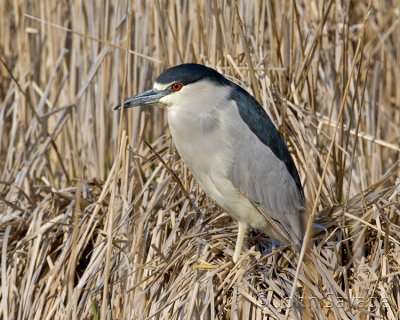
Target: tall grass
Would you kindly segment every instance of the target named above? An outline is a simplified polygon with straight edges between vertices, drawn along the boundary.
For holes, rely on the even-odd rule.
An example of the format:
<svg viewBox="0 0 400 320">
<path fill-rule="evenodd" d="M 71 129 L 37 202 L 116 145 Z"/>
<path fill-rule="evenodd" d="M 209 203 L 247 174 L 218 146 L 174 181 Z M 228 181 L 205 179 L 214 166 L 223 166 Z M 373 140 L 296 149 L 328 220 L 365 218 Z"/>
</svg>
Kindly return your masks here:
<svg viewBox="0 0 400 320">
<path fill-rule="evenodd" d="M 15 1 L 0 1 L 0 229 L 1 259 L 0 319 L 143 319 L 156 318 L 213 319 L 217 318 L 250 319 L 312 318 L 323 319 L 398 319 L 400 315 L 400 206 L 399 202 L 400 100 L 400 1 L 355 2 L 325 1 L 127 1 Z M 232 259 L 237 228 L 229 216 L 206 197 L 180 159 L 171 140 L 164 111 L 153 108 L 139 108 L 112 113 L 112 107 L 123 98 L 151 87 L 155 78 L 166 68 L 184 62 L 202 63 L 234 78 L 258 99 L 282 134 L 296 162 L 305 192 L 308 211 L 323 228 L 315 229 L 297 278 L 298 256 L 284 246 L 271 251 L 268 237 L 255 231 L 251 233 L 238 264 L 234 265 Z M 211 270 L 194 268 L 200 258 L 217 266 Z"/>
</svg>

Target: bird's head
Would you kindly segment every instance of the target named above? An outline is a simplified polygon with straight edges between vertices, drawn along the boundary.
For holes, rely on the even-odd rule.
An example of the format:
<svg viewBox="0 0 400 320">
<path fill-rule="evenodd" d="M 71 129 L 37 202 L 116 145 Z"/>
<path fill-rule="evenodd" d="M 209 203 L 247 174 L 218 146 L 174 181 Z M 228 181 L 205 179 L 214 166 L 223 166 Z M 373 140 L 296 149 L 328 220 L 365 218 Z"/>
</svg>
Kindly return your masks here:
<svg viewBox="0 0 400 320">
<path fill-rule="evenodd" d="M 152 89 L 125 99 L 123 104 L 125 109 L 137 106 L 154 105 L 162 107 L 168 107 L 183 101 L 187 99 L 191 99 L 200 94 L 206 95 L 214 89 L 228 86 L 232 83 L 215 70 L 199 64 L 182 64 L 166 70 L 157 78 Z M 122 108 L 120 103 L 113 108 L 116 110 Z"/>
</svg>

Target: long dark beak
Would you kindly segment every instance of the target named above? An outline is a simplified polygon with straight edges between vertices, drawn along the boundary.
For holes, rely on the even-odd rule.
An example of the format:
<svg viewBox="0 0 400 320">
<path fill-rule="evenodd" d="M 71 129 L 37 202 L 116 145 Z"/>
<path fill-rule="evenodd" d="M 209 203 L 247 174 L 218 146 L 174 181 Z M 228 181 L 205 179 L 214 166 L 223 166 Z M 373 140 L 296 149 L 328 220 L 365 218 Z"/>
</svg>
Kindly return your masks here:
<svg viewBox="0 0 400 320">
<path fill-rule="evenodd" d="M 130 97 L 124 100 L 124 109 L 125 109 L 137 106 L 151 105 L 158 104 L 161 98 L 168 94 L 168 92 L 166 91 L 160 91 L 156 89 L 153 89 L 146 91 L 137 95 Z M 121 108 L 121 103 L 118 103 L 113 109 L 113 110 L 117 110 Z"/>
</svg>

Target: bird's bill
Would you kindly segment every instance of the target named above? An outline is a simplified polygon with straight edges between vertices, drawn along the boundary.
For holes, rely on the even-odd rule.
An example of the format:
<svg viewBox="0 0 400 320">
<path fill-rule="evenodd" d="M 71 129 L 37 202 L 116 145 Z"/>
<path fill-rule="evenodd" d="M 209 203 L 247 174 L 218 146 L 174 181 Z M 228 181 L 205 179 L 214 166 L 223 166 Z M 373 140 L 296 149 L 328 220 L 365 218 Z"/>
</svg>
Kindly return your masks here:
<svg viewBox="0 0 400 320">
<path fill-rule="evenodd" d="M 168 92 L 155 89 L 151 89 L 151 90 L 146 91 L 137 95 L 125 99 L 123 104 L 125 109 L 138 106 L 151 105 L 158 104 L 161 98 L 168 94 Z M 117 110 L 121 108 L 121 103 L 120 103 L 114 107 L 114 110 Z"/>
</svg>

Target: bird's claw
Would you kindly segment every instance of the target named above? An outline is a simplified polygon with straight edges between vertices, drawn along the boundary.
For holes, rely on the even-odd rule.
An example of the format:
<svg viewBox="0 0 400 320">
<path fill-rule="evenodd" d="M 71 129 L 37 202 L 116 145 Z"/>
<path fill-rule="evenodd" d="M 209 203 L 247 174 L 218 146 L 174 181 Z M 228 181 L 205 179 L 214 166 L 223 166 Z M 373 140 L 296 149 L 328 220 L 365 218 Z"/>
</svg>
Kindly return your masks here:
<svg viewBox="0 0 400 320">
<path fill-rule="evenodd" d="M 211 264 L 204 260 L 200 259 L 198 259 L 198 261 L 199 265 L 194 265 L 193 267 L 193 271 L 195 271 L 197 269 L 203 269 L 210 270 L 215 269 L 219 266 Z"/>
</svg>

